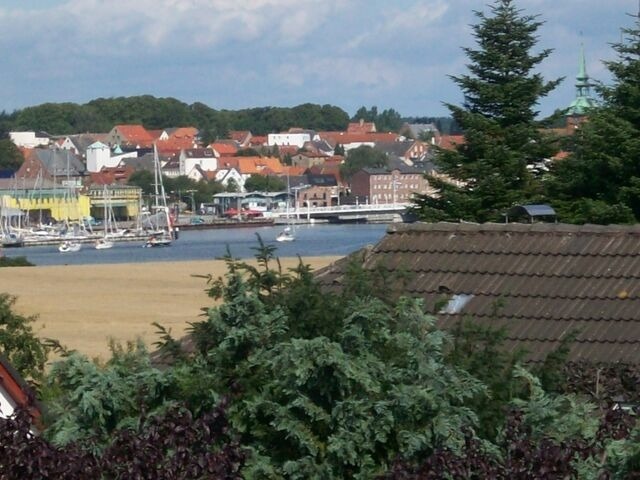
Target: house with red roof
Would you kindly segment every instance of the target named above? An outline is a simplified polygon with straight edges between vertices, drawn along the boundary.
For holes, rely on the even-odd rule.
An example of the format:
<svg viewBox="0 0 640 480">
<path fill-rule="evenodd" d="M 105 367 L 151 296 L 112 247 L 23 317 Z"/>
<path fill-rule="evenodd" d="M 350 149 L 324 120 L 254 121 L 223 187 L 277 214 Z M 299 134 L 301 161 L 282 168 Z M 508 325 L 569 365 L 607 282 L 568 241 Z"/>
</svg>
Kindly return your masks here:
<svg viewBox="0 0 640 480">
<path fill-rule="evenodd" d="M 374 147 L 377 142 L 392 142 L 400 140 L 400 135 L 396 133 L 387 132 L 389 133 L 358 133 L 338 132 L 334 131 L 332 132 L 319 132 L 319 138 L 327 142 L 335 149 L 337 145 L 341 145 L 344 148 L 345 152 L 363 146 L 367 146 Z"/>
<path fill-rule="evenodd" d="M 376 127 L 374 122 L 365 122 L 364 119 L 361 119 L 357 122 L 349 123 L 347 129 L 347 133 L 364 134 L 377 132 Z"/>
<path fill-rule="evenodd" d="M 248 147 L 252 138 L 252 135 L 250 131 L 230 131 L 228 135 L 229 139 L 233 140 L 237 143 L 239 147 Z"/>
<path fill-rule="evenodd" d="M 248 157 L 221 157 L 218 161 L 218 170 L 222 176 L 231 169 L 235 169 L 241 177 L 236 182 L 241 191 L 244 191 L 244 182 L 252 175 L 285 175 L 285 167 L 284 167 L 278 158 L 271 157 L 246 156 Z"/>
<path fill-rule="evenodd" d="M 235 141 L 231 140 L 219 140 L 208 145 L 208 148 L 212 149 L 216 157 L 229 156 L 235 156 L 239 150 L 238 145 Z"/>
<path fill-rule="evenodd" d="M 89 172 L 89 180 L 90 184 L 101 185 L 127 184 L 130 177 L 136 170 L 131 165 L 121 165 L 123 166 L 109 167 L 104 167 L 98 172 Z"/>
<path fill-rule="evenodd" d="M 268 144 L 268 140 L 267 136 L 254 136 L 250 139 L 249 143 L 249 147 L 256 147 L 267 146 Z"/>
<path fill-rule="evenodd" d="M 457 145 L 462 145 L 465 143 L 465 139 L 464 135 L 460 134 L 454 135 L 446 135 L 444 134 L 439 136 L 436 143 L 437 146 L 446 150 L 454 150 Z"/>
<path fill-rule="evenodd" d="M 151 148 L 156 139 L 141 125 L 115 125 L 107 135 L 106 142 L 111 146 L 115 146 L 115 145 L 138 149 L 145 148 Z"/>
</svg>

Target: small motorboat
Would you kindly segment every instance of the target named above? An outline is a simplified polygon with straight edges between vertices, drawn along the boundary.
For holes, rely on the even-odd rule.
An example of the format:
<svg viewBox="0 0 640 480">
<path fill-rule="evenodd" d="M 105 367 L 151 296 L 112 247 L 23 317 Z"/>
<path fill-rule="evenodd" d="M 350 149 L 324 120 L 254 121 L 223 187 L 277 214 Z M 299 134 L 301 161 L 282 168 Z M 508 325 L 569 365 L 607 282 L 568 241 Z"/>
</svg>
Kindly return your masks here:
<svg viewBox="0 0 640 480">
<path fill-rule="evenodd" d="M 64 241 L 59 245 L 58 249 L 60 253 L 65 253 L 78 252 L 81 248 L 81 243 L 73 241 Z"/>
<path fill-rule="evenodd" d="M 293 241 L 295 240 L 295 236 L 292 231 L 290 227 L 285 227 L 281 233 L 280 232 L 276 238 L 276 241 L 281 242 L 288 242 Z"/>
<path fill-rule="evenodd" d="M 107 238 L 101 238 L 103 239 L 98 239 L 96 242 L 95 247 L 97 250 L 108 249 L 113 247 L 113 242 L 106 239 Z"/>
</svg>

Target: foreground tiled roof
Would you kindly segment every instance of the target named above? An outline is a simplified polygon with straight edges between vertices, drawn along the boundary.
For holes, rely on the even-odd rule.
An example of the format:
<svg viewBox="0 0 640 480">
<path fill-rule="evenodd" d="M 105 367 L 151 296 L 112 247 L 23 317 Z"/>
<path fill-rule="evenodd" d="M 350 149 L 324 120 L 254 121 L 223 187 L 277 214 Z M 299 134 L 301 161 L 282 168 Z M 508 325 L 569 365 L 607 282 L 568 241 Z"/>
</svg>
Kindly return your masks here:
<svg viewBox="0 0 640 480">
<path fill-rule="evenodd" d="M 387 234 L 375 247 L 360 253 L 365 268 L 397 272 L 396 290 L 415 297 L 422 297 L 427 307 L 438 316 L 439 325 L 448 328 L 461 318 L 470 318 L 484 325 L 505 326 L 508 332 L 507 346 L 511 349 L 525 349 L 530 360 L 539 361 L 558 347 L 562 339 L 575 332 L 577 337 L 570 347 L 570 361 L 640 363 L 640 226 L 574 226 L 559 224 L 416 224 L 391 226 Z M 345 259 L 317 273 L 324 288 L 340 288 L 346 263 Z"/>
</svg>

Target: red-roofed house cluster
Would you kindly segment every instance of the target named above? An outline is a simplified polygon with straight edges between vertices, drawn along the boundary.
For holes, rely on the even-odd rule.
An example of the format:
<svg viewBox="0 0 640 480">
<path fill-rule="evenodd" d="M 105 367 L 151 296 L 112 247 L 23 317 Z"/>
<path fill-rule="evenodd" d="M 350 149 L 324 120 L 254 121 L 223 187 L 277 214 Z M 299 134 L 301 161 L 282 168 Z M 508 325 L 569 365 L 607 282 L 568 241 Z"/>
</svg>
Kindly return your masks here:
<svg viewBox="0 0 640 480">
<path fill-rule="evenodd" d="M 430 160 L 437 146 L 451 148 L 463 138 L 441 135 L 434 126 L 422 126 L 433 133 L 432 141 L 414 140 L 423 136 L 377 131 L 374 122 L 357 121 L 349 124 L 345 131 L 317 131 L 295 127 L 261 136 L 248 131 L 229 131 L 228 136 L 203 145 L 197 128 L 187 127 L 150 130 L 141 125 L 116 125 L 107 133 L 87 133 L 53 138 L 34 132 L 12 132 L 11 137 L 24 153 L 25 161 L 15 176 L 19 181 L 37 183 L 46 180 L 52 182 L 68 181 L 84 187 L 110 185 L 126 185 L 131 175 L 140 170 L 153 170 L 153 148 L 157 149 L 163 175 L 171 178 L 185 176 L 195 181 L 219 182 L 223 187 L 245 191 L 245 182 L 254 175 L 297 178 L 299 205 L 320 206 L 361 202 L 381 203 L 394 202 L 408 202 L 414 193 L 427 194 L 431 192 L 424 173 L 434 173 L 434 167 Z M 364 145 L 384 153 L 388 157 L 387 168 L 363 169 L 348 183 L 341 175 L 341 166 L 351 151 Z M 330 178 L 333 182 L 319 181 L 319 177 Z"/>
</svg>

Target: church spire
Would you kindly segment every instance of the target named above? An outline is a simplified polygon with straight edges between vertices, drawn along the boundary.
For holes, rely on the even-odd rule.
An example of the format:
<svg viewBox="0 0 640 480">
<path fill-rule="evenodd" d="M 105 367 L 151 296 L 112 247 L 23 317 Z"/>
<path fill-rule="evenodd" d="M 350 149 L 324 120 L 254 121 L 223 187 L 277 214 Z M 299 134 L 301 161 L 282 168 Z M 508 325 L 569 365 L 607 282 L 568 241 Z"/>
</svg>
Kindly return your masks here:
<svg viewBox="0 0 640 480">
<path fill-rule="evenodd" d="M 587 110 L 596 106 L 595 100 L 591 94 L 591 90 L 592 84 L 586 70 L 586 62 L 584 50 L 584 47 L 581 43 L 579 66 L 579 70 L 576 79 L 576 97 L 569 107 L 567 113 L 568 116 L 585 116 Z"/>
</svg>

